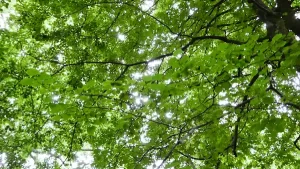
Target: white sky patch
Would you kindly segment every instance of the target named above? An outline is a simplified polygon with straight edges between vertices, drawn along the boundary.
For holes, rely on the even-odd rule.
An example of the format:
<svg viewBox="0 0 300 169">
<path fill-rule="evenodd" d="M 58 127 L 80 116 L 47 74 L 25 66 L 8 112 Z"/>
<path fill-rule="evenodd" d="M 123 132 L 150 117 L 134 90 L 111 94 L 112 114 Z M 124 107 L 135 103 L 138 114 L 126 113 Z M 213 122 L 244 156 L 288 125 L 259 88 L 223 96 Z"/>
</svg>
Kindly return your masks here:
<svg viewBox="0 0 300 169">
<path fill-rule="evenodd" d="M 19 57 L 23 57 L 26 56 L 26 51 L 24 50 L 20 50 L 20 51 L 17 56 Z"/>
<path fill-rule="evenodd" d="M 118 39 L 121 41 L 125 41 L 127 37 L 126 36 L 126 35 L 119 33 L 118 35 Z"/>
<path fill-rule="evenodd" d="M 92 166 L 90 165 L 92 164 L 94 160 L 92 154 L 92 152 L 88 151 L 83 152 L 81 151 L 82 152 L 77 152 L 76 155 L 76 162 L 71 164 L 75 165 L 76 163 L 79 168 L 83 168 L 83 166 Z M 89 167 L 91 168 L 93 167 Z"/>
<path fill-rule="evenodd" d="M 140 131 L 142 134 L 140 135 L 140 139 L 142 143 L 146 144 L 150 142 L 151 138 L 147 137 L 148 127 L 148 125 L 147 124 L 143 126 Z M 145 120 L 144 122 L 146 122 Z"/>
<path fill-rule="evenodd" d="M 148 102 L 149 101 L 149 97 L 147 96 L 143 96 L 141 95 L 137 92 L 132 92 L 132 94 L 135 98 L 135 102 L 139 104 Z"/>
<path fill-rule="evenodd" d="M 144 103 L 148 102 L 149 98 L 146 96 L 142 97 L 141 98 L 142 102 L 144 102 Z"/>
<path fill-rule="evenodd" d="M 7 157 L 5 153 L 1 153 L 0 156 L 0 167 L 6 167 L 6 163 L 7 163 L 6 159 Z"/>
<path fill-rule="evenodd" d="M 176 59 L 181 59 L 182 57 L 182 53 L 180 54 L 174 55 Z"/>
<path fill-rule="evenodd" d="M 228 115 L 226 115 L 220 119 L 219 124 L 223 124 L 227 123 L 228 119 Z M 227 114 L 229 112 L 227 111 L 223 111 L 223 114 Z"/>
<path fill-rule="evenodd" d="M 283 138 L 282 137 L 284 133 L 285 132 L 281 132 L 277 134 L 278 139 L 279 138 Z"/>
<path fill-rule="evenodd" d="M 175 9 L 179 9 L 179 3 L 175 3 L 175 5 L 174 3 L 172 7 Z"/>
<path fill-rule="evenodd" d="M 56 20 L 56 18 L 52 16 L 52 17 L 49 18 L 44 21 L 44 28 L 48 30 L 51 30 L 52 28 L 51 24 L 52 26 L 53 22 L 57 21 Z"/>
<path fill-rule="evenodd" d="M 143 77 L 144 76 L 140 73 L 137 72 L 132 74 L 133 79 L 137 80 Z"/>
<path fill-rule="evenodd" d="M 167 41 L 176 40 L 174 39 L 178 37 L 178 35 L 177 34 L 168 33 L 161 35 L 166 38 L 167 38 Z M 164 51 L 165 53 L 165 49 L 163 49 Z"/>
<path fill-rule="evenodd" d="M 73 26 L 74 24 L 73 18 L 71 17 L 70 16 L 66 22 L 67 25 L 69 25 Z"/>
<path fill-rule="evenodd" d="M 142 133 L 140 136 L 140 141 L 145 144 L 149 143 L 151 140 L 149 137 L 147 137 L 146 133 Z"/>
<path fill-rule="evenodd" d="M 299 12 L 294 15 L 297 17 L 295 18 L 300 19 L 300 13 Z"/>
<path fill-rule="evenodd" d="M 159 114 L 157 112 L 153 112 L 151 116 L 152 121 L 153 120 L 157 120 L 155 119 L 159 118 Z"/>
<path fill-rule="evenodd" d="M 143 104 L 144 103 L 148 102 L 149 98 L 145 96 L 136 96 L 135 101 L 136 104 L 139 105 Z"/>
<path fill-rule="evenodd" d="M 219 95 L 222 96 L 226 96 L 226 92 L 220 92 Z"/>
<path fill-rule="evenodd" d="M 57 101 L 59 100 L 60 96 L 58 95 L 54 95 L 53 97 L 52 95 L 52 100 L 56 102 Z"/>
<path fill-rule="evenodd" d="M 142 103 L 141 99 L 140 98 L 136 98 L 135 101 L 136 106 L 137 105 L 141 105 Z"/>
<path fill-rule="evenodd" d="M 125 60 L 121 60 L 121 63 L 126 64 L 126 61 Z"/>
<path fill-rule="evenodd" d="M 233 83 L 231 87 L 234 88 L 236 88 L 238 85 L 238 83 Z"/>
<path fill-rule="evenodd" d="M 59 62 L 63 62 L 65 57 L 63 54 L 59 53 L 57 56 L 57 58 Z"/>
<path fill-rule="evenodd" d="M 25 167 L 29 169 L 33 169 L 37 167 L 36 166 L 33 158 L 29 158 L 26 160 Z"/>
<path fill-rule="evenodd" d="M 171 80 L 169 79 L 167 80 L 165 80 L 164 83 L 166 84 L 170 84 L 171 82 Z"/>
<path fill-rule="evenodd" d="M 8 22 L 9 14 L 7 13 L 1 13 L 0 16 L 0 29 L 8 29 L 9 27 L 8 26 Z"/>
<path fill-rule="evenodd" d="M 136 97 L 140 95 L 139 94 L 138 92 L 133 92 L 132 95 Z"/>
<path fill-rule="evenodd" d="M 280 106 L 277 107 L 278 112 L 281 113 L 286 113 L 287 115 L 291 115 L 292 114 L 292 110 L 289 109 L 285 106 L 280 105 Z"/>
<path fill-rule="evenodd" d="M 179 101 L 180 104 L 184 104 L 186 102 L 187 98 L 186 96 L 185 98 Z"/>
<path fill-rule="evenodd" d="M 296 77 L 292 79 L 293 83 L 292 83 L 294 87 L 298 90 L 300 90 L 300 73 L 297 73 L 297 77 Z"/>
<path fill-rule="evenodd" d="M 250 148 L 250 152 L 251 154 L 255 154 L 256 152 L 256 150 L 252 148 Z"/>
<path fill-rule="evenodd" d="M 147 65 L 150 67 L 155 67 L 161 64 L 161 60 L 156 60 L 151 62 Z"/>
<path fill-rule="evenodd" d="M 139 54 L 143 54 L 145 51 L 146 50 L 140 49 L 138 51 Z"/>
<path fill-rule="evenodd" d="M 189 14 L 190 16 L 194 14 L 198 9 L 196 8 L 192 8 L 189 10 Z"/>
<path fill-rule="evenodd" d="M 219 105 L 228 105 L 229 103 L 228 99 L 227 98 L 223 100 L 221 100 L 219 101 Z"/>
<path fill-rule="evenodd" d="M 163 160 L 159 160 L 155 161 L 155 163 L 149 166 L 148 165 L 146 169 L 155 169 L 161 164 Z"/>
<path fill-rule="evenodd" d="M 40 150 L 35 150 L 31 153 L 30 157 L 26 159 L 26 163 L 25 166 L 29 169 L 34 169 L 37 167 L 36 164 L 38 162 L 45 162 L 51 165 L 52 164 L 56 161 L 58 164 L 62 164 L 62 160 L 66 158 L 65 157 L 58 154 L 57 153 L 53 148 L 50 152 L 44 152 Z M 79 151 L 75 153 L 76 158 L 75 160 L 71 162 L 71 167 L 66 167 L 62 166 L 62 169 L 70 169 L 81 168 L 92 169 L 91 165 L 93 162 L 93 158 L 91 152 L 92 151 Z M 86 149 L 89 148 L 84 145 L 83 149 Z M 1 155 L 2 159 L 4 155 Z M 1 162 L 0 164 L 1 166 Z"/>
<path fill-rule="evenodd" d="M 145 0 L 143 4 L 141 6 L 142 10 L 145 11 L 149 10 L 154 4 L 154 0 Z"/>
<path fill-rule="evenodd" d="M 44 126 L 43 128 L 48 128 L 53 129 L 54 128 L 54 124 L 51 122 L 47 122 Z"/>
<path fill-rule="evenodd" d="M 173 113 L 169 112 L 168 111 L 165 115 L 166 118 L 171 119 L 173 115 Z"/>
<path fill-rule="evenodd" d="M 14 103 L 16 99 L 14 98 L 7 98 L 7 100 L 8 100 L 10 104 L 14 104 Z"/>
</svg>

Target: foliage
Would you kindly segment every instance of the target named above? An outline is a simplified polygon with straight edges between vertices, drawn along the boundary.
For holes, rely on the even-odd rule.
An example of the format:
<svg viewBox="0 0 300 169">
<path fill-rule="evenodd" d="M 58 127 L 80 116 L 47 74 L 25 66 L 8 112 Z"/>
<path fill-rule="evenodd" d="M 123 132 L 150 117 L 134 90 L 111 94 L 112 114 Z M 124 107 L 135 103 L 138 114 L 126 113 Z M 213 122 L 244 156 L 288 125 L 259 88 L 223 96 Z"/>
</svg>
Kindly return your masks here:
<svg viewBox="0 0 300 169">
<path fill-rule="evenodd" d="M 154 168 L 267 168 L 271 166 L 279 168 L 299 168 L 300 162 L 299 120 L 300 116 L 300 81 L 296 70 L 300 64 L 299 54 L 299 42 L 294 38 L 300 35 L 300 20 L 295 18 L 300 1 L 276 0 L 220 1 L 196 0 L 186 1 L 158 0 L 154 2 L 137 0 L 112 1 L 70 0 L 51 1 L 45 0 L 36 1 L 28 0 L 13 2 L 1 0 L 2 11 L 10 13 L 9 28 L 1 29 L 0 40 L 0 80 L 1 152 L 6 158 L 6 168 L 25 168 L 26 160 L 33 159 L 37 168 L 59 168 L 76 163 L 82 168 L 78 153 L 90 152 L 94 168 L 146 168 L 150 165 Z M 47 154 L 50 160 L 43 162 L 36 159 L 43 154 Z"/>
</svg>

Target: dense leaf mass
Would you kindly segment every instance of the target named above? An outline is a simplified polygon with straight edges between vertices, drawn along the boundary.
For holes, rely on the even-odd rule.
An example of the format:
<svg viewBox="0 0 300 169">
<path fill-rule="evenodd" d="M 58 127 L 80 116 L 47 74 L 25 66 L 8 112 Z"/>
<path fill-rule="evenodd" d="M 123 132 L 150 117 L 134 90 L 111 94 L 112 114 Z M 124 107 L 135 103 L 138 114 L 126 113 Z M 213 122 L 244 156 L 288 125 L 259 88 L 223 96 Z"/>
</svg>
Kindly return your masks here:
<svg viewBox="0 0 300 169">
<path fill-rule="evenodd" d="M 300 71 L 300 54 L 299 49 L 300 21 L 297 17 L 300 6 L 300 0 L 128 0 L 19 0 L 15 1 L 1 0 L 2 14 L 0 34 L 0 96 L 1 156 L 4 160 L 1 164 L 3 168 L 81 168 L 183 168 L 187 169 L 208 168 L 300 168 L 300 83 L 298 71 Z"/>
</svg>

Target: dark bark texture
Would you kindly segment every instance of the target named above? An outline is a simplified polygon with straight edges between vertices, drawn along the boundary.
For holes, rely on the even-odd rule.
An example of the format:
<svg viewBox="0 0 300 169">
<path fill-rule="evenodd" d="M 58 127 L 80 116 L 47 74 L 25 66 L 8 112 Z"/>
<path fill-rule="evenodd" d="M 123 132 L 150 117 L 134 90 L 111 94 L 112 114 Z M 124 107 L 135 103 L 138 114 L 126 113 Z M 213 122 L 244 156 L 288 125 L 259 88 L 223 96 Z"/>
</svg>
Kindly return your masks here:
<svg viewBox="0 0 300 169">
<path fill-rule="evenodd" d="M 261 0 L 248 0 L 248 3 L 252 6 L 260 20 L 266 24 L 267 28 L 267 33 L 270 39 L 277 33 L 287 34 L 290 31 L 295 32 L 293 33 L 299 37 L 300 37 L 300 20 L 295 17 L 296 12 L 296 8 L 292 7 L 293 0 L 276 0 L 276 7 L 270 7 L 265 3 Z"/>
<path fill-rule="evenodd" d="M 295 15 L 298 9 L 296 7 L 292 7 L 293 0 L 276 0 L 276 5 L 272 7 L 268 6 L 263 0 L 248 0 L 248 2 L 253 8 L 259 18 L 262 22 L 266 24 L 267 33 L 267 37 L 268 37 L 270 41 L 276 34 L 280 33 L 284 35 L 286 35 L 290 32 L 292 32 L 300 38 L 300 19 L 297 19 Z M 300 73 L 300 55 L 299 57 L 299 61 L 296 61 L 295 65 L 294 66 L 298 73 L 299 71 Z M 286 44 L 290 46 L 295 39 L 296 38 L 292 37 L 291 37 L 286 40 L 290 41 Z M 286 59 L 286 55 L 282 55 L 282 60 Z"/>
</svg>

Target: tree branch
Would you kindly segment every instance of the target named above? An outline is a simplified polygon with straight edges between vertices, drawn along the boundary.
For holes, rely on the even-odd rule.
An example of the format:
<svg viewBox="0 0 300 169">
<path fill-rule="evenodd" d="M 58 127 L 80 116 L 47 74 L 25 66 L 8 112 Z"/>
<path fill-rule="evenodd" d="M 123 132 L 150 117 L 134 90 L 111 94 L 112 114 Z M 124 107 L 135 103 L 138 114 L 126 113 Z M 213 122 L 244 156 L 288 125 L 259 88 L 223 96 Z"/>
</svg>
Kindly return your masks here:
<svg viewBox="0 0 300 169">
<path fill-rule="evenodd" d="M 187 157 L 187 158 L 195 160 L 200 160 L 198 161 L 203 160 L 207 160 L 207 158 L 204 158 L 194 157 L 188 154 L 184 154 L 184 153 L 178 150 L 175 151 L 177 152 L 183 156 Z"/>
<path fill-rule="evenodd" d="M 300 139 L 300 135 L 299 135 L 294 142 L 295 147 L 300 151 L 300 148 L 297 144 L 297 143 Z"/>
</svg>

